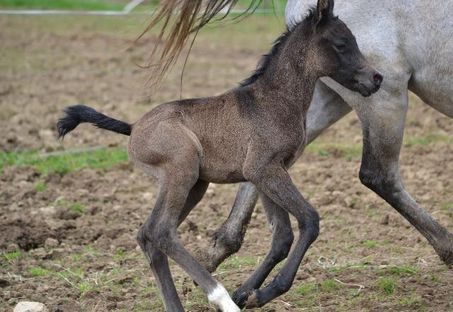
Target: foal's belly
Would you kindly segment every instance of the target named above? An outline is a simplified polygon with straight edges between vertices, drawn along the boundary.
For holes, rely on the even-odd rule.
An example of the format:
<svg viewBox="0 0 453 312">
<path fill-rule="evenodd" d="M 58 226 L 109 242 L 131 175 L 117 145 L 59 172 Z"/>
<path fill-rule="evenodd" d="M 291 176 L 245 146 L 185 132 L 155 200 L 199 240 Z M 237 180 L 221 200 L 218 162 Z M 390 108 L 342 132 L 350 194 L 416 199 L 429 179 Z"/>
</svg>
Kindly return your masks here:
<svg viewBox="0 0 453 312">
<path fill-rule="evenodd" d="M 212 145 L 205 141 L 206 142 L 202 142 L 203 149 L 203 153 L 200 164 L 200 178 L 203 180 L 215 183 L 235 183 L 244 181 L 242 169 L 246 153 L 246 148 L 242 148 L 236 144 L 229 142 L 218 142 L 214 145 Z"/>
<path fill-rule="evenodd" d="M 237 183 L 246 181 L 242 173 L 242 169 L 238 169 L 230 170 L 227 168 L 217 167 L 219 168 L 207 167 L 203 167 L 200 171 L 200 179 L 209 182 L 222 184 L 229 183 Z"/>
</svg>

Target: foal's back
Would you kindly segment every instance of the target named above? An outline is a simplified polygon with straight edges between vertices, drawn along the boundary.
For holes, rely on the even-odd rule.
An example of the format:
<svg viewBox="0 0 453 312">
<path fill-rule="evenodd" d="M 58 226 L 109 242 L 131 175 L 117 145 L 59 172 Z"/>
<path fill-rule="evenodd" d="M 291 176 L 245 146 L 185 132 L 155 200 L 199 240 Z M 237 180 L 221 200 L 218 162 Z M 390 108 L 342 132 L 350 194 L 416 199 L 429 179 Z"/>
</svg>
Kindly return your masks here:
<svg viewBox="0 0 453 312">
<path fill-rule="evenodd" d="M 232 183 L 244 181 L 242 173 L 242 165 L 246 156 L 247 146 L 251 131 L 251 126 L 247 111 L 254 105 L 249 102 L 249 92 L 237 88 L 218 96 L 181 100 L 162 104 L 150 111 L 134 124 L 129 147 L 130 157 L 143 163 L 158 165 L 163 162 L 171 162 L 176 157 L 184 157 L 183 162 L 198 161 L 200 179 L 220 183 Z"/>
</svg>

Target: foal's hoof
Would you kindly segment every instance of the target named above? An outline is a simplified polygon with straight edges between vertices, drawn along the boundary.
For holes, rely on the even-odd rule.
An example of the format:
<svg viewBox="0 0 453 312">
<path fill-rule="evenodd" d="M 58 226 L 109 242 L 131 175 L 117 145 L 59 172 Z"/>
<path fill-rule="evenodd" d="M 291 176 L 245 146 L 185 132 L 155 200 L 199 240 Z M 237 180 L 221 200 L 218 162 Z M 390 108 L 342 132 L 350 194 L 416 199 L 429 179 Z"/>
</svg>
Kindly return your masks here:
<svg viewBox="0 0 453 312">
<path fill-rule="evenodd" d="M 448 234 L 446 242 L 446 243 L 441 244 L 437 249 L 435 246 L 435 249 L 440 258 L 446 265 L 451 266 L 453 265 L 453 234 L 449 233 Z"/>
<path fill-rule="evenodd" d="M 257 292 L 255 289 L 249 296 L 246 301 L 245 304 L 245 308 L 247 308 L 248 309 L 261 307 L 257 294 Z"/>
<path fill-rule="evenodd" d="M 441 255 L 440 256 L 441 260 L 447 265 L 449 266 L 453 266 L 453 251 L 448 251 Z"/>
<path fill-rule="evenodd" d="M 253 292 L 254 291 L 246 290 L 247 291 L 242 290 L 239 288 L 233 293 L 232 298 L 232 299 L 236 305 L 240 307 L 241 309 L 244 308 L 249 297 Z"/>
</svg>

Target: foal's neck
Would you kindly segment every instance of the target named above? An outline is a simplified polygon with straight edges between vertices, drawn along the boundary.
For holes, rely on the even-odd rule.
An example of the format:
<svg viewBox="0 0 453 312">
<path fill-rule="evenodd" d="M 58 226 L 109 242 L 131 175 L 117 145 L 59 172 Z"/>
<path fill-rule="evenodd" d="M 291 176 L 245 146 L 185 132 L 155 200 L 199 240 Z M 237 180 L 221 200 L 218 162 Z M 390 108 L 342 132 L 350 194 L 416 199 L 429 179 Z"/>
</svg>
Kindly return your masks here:
<svg viewBox="0 0 453 312">
<path fill-rule="evenodd" d="M 273 105 L 278 106 L 283 106 L 290 109 L 294 114 L 298 113 L 304 118 L 311 102 L 316 82 L 321 75 L 317 68 L 315 60 L 316 54 L 310 48 L 310 35 L 306 32 L 296 29 L 300 33 L 293 33 L 280 48 L 279 52 L 269 63 L 268 67 L 261 77 L 259 77 L 255 83 L 256 90 L 262 94 L 264 98 L 269 98 Z"/>
</svg>

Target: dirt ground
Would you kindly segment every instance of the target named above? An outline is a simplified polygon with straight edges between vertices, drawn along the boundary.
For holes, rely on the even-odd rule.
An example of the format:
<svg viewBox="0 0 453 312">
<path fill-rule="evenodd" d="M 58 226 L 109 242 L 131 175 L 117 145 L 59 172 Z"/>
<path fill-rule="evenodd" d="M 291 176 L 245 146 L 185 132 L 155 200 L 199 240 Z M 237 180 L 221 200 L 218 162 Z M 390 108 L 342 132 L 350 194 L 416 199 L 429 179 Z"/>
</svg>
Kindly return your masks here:
<svg viewBox="0 0 453 312">
<path fill-rule="evenodd" d="M 6 166 L 0 176 L 0 310 L 11 311 L 17 302 L 27 300 L 44 302 L 51 311 L 163 311 L 153 277 L 135 241 L 136 232 L 151 210 L 156 194 L 156 187 L 150 179 L 128 164 L 120 164 L 106 170 L 85 169 L 64 174 L 44 174 L 28 166 Z M 361 129 L 355 114 L 351 113 L 319 138 L 291 170 L 292 178 L 321 214 L 321 234 L 305 258 L 291 290 L 259 311 L 453 311 L 453 271 L 442 264 L 425 239 L 385 202 L 359 183 L 358 176 L 360 163 Z M 149 73 L 135 64 L 144 64 L 154 37 L 150 36 L 133 48 L 131 42 L 144 26 L 142 17 L 114 18 L 100 17 L 1 17 L 0 21 L 0 146 L 3 153 L 35 150 L 44 153 L 57 153 L 67 150 L 95 147 L 124 147 L 128 143 L 125 137 L 82 126 L 61 143 L 55 139 L 55 123 L 66 105 L 84 103 L 124 120 L 133 121 L 159 102 L 180 98 L 179 69 L 172 71 L 159 90 L 153 91 L 145 85 Z M 453 230 L 453 122 L 411 96 L 401 163 L 405 184 L 413 196 L 448 229 Z M 280 30 L 281 21 L 268 17 L 254 17 L 241 24 L 211 29 L 201 33 L 191 55 L 184 78 L 182 97 L 213 95 L 233 86 L 247 76 Z M 191 251 L 203 245 L 205 240 L 227 216 L 234 199 L 236 185 L 212 185 L 206 196 L 180 228 L 181 239 Z M 231 292 L 241 284 L 263 258 L 269 246 L 270 234 L 262 208 L 258 203 L 240 253 L 225 262 L 215 274 Z M 181 269 L 172 264 L 174 279 L 187 311 L 216 311 Z"/>
</svg>

